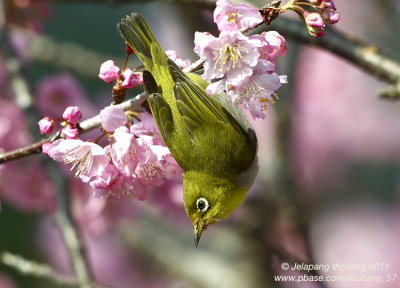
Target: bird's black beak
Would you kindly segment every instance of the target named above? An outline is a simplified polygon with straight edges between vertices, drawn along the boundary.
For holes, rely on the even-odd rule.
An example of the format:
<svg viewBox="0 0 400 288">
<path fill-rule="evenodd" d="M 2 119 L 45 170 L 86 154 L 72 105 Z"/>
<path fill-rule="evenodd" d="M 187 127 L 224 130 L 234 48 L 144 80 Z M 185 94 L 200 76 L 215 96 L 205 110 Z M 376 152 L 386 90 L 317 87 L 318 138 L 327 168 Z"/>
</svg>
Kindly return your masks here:
<svg viewBox="0 0 400 288">
<path fill-rule="evenodd" d="M 194 242 L 197 249 L 198 245 L 203 229 L 198 224 L 194 226 Z"/>
</svg>

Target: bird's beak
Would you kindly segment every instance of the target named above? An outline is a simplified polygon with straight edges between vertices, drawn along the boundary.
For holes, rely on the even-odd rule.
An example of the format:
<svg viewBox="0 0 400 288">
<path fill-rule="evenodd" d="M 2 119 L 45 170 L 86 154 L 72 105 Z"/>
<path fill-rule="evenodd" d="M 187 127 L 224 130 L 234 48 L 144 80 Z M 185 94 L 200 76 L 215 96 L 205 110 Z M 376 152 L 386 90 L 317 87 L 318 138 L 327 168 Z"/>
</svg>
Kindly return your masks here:
<svg viewBox="0 0 400 288">
<path fill-rule="evenodd" d="M 197 249 L 198 245 L 202 232 L 203 231 L 202 226 L 199 225 L 199 224 L 195 224 L 197 225 L 194 225 L 194 242 Z"/>
</svg>

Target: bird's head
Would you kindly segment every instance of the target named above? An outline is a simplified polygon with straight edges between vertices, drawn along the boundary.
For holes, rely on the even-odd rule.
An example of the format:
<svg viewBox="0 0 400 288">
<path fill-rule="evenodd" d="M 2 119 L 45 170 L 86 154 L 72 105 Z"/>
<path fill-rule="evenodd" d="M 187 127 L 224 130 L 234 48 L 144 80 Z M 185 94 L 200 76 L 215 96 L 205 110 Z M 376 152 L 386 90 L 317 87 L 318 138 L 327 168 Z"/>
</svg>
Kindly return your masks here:
<svg viewBox="0 0 400 288">
<path fill-rule="evenodd" d="M 184 194 L 184 203 L 186 212 L 194 227 L 194 239 L 196 248 L 203 231 L 207 229 L 208 225 L 212 224 L 222 219 L 227 218 L 234 209 L 241 204 L 248 189 L 242 187 L 238 181 L 234 178 L 228 177 L 219 177 L 205 173 L 193 171 L 187 171 L 184 176 L 183 186 Z"/>
</svg>

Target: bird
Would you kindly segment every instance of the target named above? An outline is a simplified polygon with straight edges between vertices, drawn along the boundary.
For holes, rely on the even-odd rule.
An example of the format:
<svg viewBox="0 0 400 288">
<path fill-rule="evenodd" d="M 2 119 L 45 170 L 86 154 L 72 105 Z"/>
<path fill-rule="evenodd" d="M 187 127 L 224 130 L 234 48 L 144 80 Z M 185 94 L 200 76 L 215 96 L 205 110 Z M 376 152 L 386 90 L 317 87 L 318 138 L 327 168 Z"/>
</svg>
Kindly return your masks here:
<svg viewBox="0 0 400 288">
<path fill-rule="evenodd" d="M 197 248 L 201 236 L 208 226 L 228 217 L 243 201 L 258 172 L 257 139 L 255 131 L 242 112 L 240 108 L 229 100 L 223 92 L 217 95 L 208 95 L 205 89 L 208 84 L 201 76 L 193 73 L 185 73 L 168 57 L 157 41 L 143 17 L 138 13 L 133 13 L 118 21 L 117 28 L 122 37 L 135 53 L 143 65 L 143 79 L 149 107 L 162 136 L 172 155 L 183 170 L 183 197 L 185 210 L 194 227 L 194 241 Z"/>
</svg>

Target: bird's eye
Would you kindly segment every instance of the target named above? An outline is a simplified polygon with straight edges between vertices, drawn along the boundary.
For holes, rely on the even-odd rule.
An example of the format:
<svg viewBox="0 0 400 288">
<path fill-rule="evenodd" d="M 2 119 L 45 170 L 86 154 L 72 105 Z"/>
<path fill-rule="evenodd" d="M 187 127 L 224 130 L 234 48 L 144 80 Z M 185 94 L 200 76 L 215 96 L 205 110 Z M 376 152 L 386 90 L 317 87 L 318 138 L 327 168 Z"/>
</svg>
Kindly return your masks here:
<svg viewBox="0 0 400 288">
<path fill-rule="evenodd" d="M 199 198 L 198 200 L 197 198 L 196 205 L 197 209 L 201 212 L 204 213 L 209 209 L 209 205 L 208 201 L 204 198 Z"/>
</svg>

